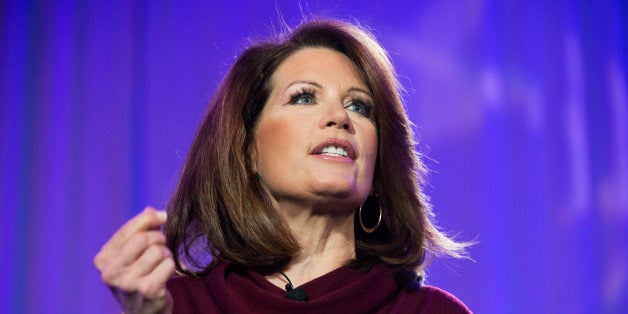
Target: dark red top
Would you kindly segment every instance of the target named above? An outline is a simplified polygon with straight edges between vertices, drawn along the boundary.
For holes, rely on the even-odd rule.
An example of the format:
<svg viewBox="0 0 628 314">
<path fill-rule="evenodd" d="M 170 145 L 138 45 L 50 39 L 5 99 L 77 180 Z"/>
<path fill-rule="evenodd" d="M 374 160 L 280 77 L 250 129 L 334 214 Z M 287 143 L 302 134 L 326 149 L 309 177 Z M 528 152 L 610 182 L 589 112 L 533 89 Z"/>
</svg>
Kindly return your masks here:
<svg viewBox="0 0 628 314">
<path fill-rule="evenodd" d="M 423 286 L 411 293 L 399 288 L 394 279 L 394 271 L 383 265 L 374 266 L 369 272 L 364 273 L 350 267 L 342 267 L 300 286 L 307 293 L 308 301 L 298 302 L 286 298 L 286 291 L 274 285 L 257 272 L 235 268 L 220 262 L 211 271 L 208 278 L 176 277 L 169 280 L 167 286 L 174 300 L 174 313 L 344 313 L 472 313 L 463 303 L 451 294 L 438 288 L 430 286 Z"/>
</svg>

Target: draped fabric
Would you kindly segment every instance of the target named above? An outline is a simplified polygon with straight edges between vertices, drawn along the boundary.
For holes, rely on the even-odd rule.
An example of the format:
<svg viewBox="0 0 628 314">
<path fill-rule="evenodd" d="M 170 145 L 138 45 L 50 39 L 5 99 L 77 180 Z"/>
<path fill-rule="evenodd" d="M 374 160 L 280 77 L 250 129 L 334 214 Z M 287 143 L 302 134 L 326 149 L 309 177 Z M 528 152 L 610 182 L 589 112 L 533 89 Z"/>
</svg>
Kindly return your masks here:
<svg viewBox="0 0 628 314">
<path fill-rule="evenodd" d="M 250 42 L 280 31 L 282 22 L 295 26 L 307 13 L 355 20 L 372 29 L 391 55 L 405 89 L 404 98 L 419 141 L 417 146 L 431 170 L 425 190 L 431 196 L 439 225 L 460 239 L 479 241 L 470 251 L 473 260 L 435 260 L 428 272 L 428 282 L 452 292 L 477 313 L 619 313 L 628 307 L 628 60 L 627 32 L 628 6 L 622 1 L 316 1 L 309 3 L 246 1 L 29 1 L 4 0 L 0 5 L 0 312 L 15 313 L 108 313 L 120 311 L 92 264 L 93 255 L 120 225 L 149 204 L 163 208 L 171 193 L 195 129 L 218 82 L 238 53 Z"/>
</svg>

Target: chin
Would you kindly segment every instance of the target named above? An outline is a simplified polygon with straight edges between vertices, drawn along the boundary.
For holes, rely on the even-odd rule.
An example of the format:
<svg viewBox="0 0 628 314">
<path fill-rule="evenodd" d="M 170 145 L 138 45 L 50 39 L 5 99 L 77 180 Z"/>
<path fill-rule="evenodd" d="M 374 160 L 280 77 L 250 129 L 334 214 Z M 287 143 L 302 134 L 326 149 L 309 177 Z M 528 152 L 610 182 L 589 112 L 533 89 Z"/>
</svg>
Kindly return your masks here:
<svg viewBox="0 0 628 314">
<path fill-rule="evenodd" d="M 358 204 L 362 202 L 362 200 L 366 198 L 369 192 L 369 189 L 363 189 L 363 191 L 356 186 L 355 182 L 349 183 L 345 182 L 341 183 L 340 182 L 336 182 L 332 184 L 322 184 L 315 189 L 317 195 L 327 198 L 331 198 L 338 202 L 340 198 L 340 203 Z"/>
</svg>

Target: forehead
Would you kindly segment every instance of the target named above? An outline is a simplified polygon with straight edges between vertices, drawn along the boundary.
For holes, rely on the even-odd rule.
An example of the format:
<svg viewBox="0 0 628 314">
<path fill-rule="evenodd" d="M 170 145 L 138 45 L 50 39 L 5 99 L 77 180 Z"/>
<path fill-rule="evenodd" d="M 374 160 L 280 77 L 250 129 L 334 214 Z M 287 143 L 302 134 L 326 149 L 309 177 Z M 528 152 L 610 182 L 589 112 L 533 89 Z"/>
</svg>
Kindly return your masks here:
<svg viewBox="0 0 628 314">
<path fill-rule="evenodd" d="M 364 83 L 356 65 L 345 55 L 337 51 L 326 48 L 317 48 L 304 48 L 295 52 L 283 61 L 278 67 L 271 78 L 272 86 L 276 86 L 290 83 L 297 80 L 313 80 L 325 85 L 330 84 L 337 84 L 344 88 L 353 87 L 359 87 L 366 90 L 366 84 Z"/>
</svg>

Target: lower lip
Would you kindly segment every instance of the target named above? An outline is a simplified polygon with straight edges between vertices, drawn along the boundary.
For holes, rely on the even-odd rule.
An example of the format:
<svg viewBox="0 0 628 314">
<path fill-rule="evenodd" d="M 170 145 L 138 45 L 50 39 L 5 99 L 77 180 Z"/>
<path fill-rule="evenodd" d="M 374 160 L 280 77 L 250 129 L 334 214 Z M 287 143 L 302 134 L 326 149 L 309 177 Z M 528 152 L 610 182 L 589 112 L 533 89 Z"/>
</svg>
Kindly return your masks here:
<svg viewBox="0 0 628 314">
<path fill-rule="evenodd" d="M 346 163 L 354 163 L 354 160 L 348 157 L 343 156 L 331 155 L 319 154 L 315 154 L 314 157 L 327 161 L 339 162 Z"/>
</svg>

